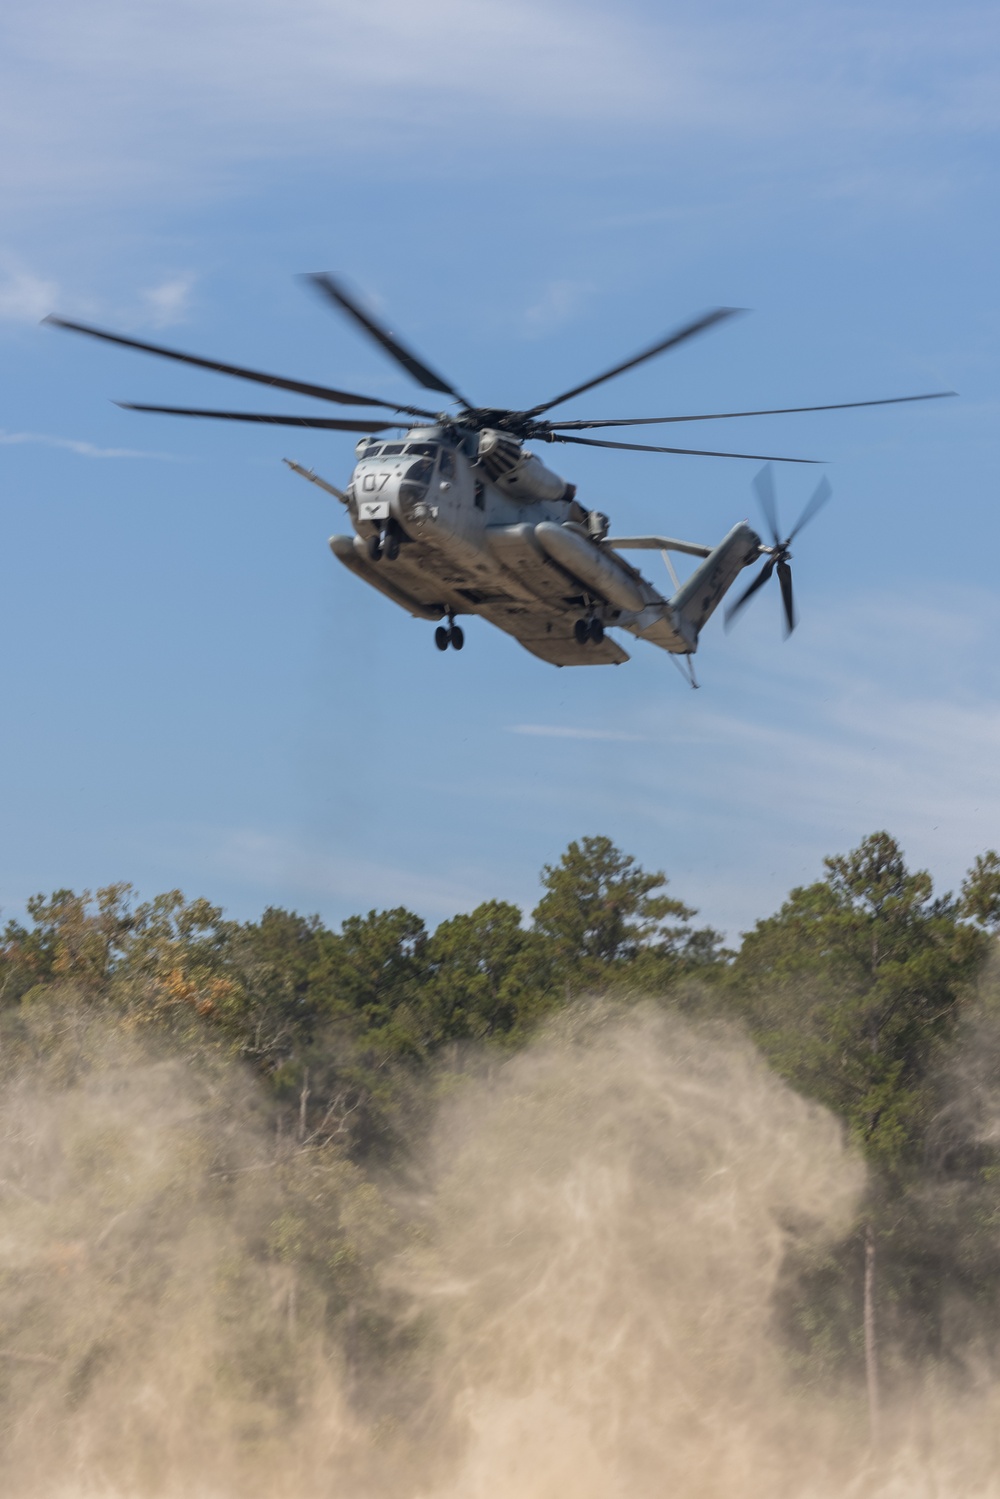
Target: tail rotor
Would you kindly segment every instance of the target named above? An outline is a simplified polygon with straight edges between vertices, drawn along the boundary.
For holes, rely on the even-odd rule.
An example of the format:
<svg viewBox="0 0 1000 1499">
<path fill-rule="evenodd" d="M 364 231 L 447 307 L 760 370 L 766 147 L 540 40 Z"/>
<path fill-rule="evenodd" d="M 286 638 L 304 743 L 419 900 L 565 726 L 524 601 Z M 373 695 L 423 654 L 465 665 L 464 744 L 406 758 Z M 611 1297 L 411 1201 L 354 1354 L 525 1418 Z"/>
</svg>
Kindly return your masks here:
<svg viewBox="0 0 1000 1499">
<path fill-rule="evenodd" d="M 737 616 L 757 592 L 777 573 L 783 607 L 786 639 L 794 629 L 797 621 L 795 610 L 789 549 L 793 540 L 814 517 L 831 496 L 832 490 L 827 478 L 823 478 L 811 496 L 797 522 L 787 537 L 781 539 L 775 492 L 773 466 L 769 463 L 756 476 L 753 482 L 758 501 L 769 531 L 772 544 L 760 550 L 769 554 L 762 569 L 744 591 L 726 611 L 725 624 L 727 630 L 733 625 Z"/>
</svg>

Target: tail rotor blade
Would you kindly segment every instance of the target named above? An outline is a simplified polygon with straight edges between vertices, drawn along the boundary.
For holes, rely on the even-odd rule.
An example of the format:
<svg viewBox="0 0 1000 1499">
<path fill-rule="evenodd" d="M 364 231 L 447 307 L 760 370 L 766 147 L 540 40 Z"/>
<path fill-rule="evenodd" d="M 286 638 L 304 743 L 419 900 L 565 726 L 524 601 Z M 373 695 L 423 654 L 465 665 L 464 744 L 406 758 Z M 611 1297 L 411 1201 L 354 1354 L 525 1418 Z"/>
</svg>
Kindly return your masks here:
<svg viewBox="0 0 1000 1499">
<path fill-rule="evenodd" d="M 753 478 L 753 486 L 770 531 L 772 540 L 777 547 L 781 542 L 778 526 L 773 466 L 769 463 Z"/>
<path fill-rule="evenodd" d="M 760 572 L 735 602 L 726 610 L 725 619 L 725 629 L 729 629 L 737 616 L 757 591 L 763 587 L 769 580 L 776 566 L 776 558 L 770 557 Z"/>
<path fill-rule="evenodd" d="M 753 484 L 773 540 L 773 547 L 761 547 L 771 554 L 761 571 L 745 591 L 726 612 L 725 623 L 728 630 L 737 614 L 776 571 L 781 593 L 786 638 L 795 630 L 797 622 L 795 609 L 791 567 L 789 563 L 791 541 L 829 499 L 832 493 L 829 481 L 823 478 L 810 498 L 790 535 L 784 540 L 780 539 L 772 466 L 769 464 L 755 476 Z"/>
<path fill-rule="evenodd" d="M 809 523 L 830 498 L 832 494 L 832 488 L 828 479 L 824 476 L 806 505 L 798 521 L 788 539 L 789 544 L 799 532 Z"/>
<path fill-rule="evenodd" d="M 777 572 L 784 609 L 786 625 L 786 638 L 794 630 L 796 623 L 793 596 L 791 568 L 786 560 L 782 559 L 777 562 Z"/>
</svg>

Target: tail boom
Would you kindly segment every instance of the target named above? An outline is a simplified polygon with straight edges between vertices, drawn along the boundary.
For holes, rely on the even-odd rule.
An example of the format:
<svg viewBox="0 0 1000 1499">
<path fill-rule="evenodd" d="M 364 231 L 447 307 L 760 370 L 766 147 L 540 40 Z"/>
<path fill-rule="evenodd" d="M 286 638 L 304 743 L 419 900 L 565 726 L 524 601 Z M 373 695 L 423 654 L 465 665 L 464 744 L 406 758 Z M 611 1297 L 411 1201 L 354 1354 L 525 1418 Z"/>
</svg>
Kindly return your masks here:
<svg viewBox="0 0 1000 1499">
<path fill-rule="evenodd" d="M 745 521 L 734 527 L 685 582 L 670 601 L 675 626 L 690 642 L 690 649 L 695 650 L 700 632 L 744 567 L 754 562 L 761 555 L 761 539 Z"/>
</svg>

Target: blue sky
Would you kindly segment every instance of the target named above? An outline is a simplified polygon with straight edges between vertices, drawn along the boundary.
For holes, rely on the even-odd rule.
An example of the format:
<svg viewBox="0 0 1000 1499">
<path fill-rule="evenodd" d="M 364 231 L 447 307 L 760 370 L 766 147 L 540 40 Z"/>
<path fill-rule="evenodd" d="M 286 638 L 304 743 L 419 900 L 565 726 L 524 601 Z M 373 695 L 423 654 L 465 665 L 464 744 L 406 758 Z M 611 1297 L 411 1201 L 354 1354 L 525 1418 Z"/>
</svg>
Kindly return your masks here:
<svg viewBox="0 0 1000 1499">
<path fill-rule="evenodd" d="M 33 890 L 131 880 L 146 894 L 177 885 L 247 917 L 276 902 L 338 920 L 352 911 L 405 902 L 433 922 L 491 895 L 534 904 L 539 867 L 584 833 L 606 832 L 721 927 L 738 932 L 868 831 L 886 825 L 947 888 L 983 848 L 1000 845 L 997 490 L 1000 17 L 989 3 L 692 5 L 278 0 L 9 0 L 0 19 L 0 495 L 5 704 L 0 906 L 15 915 Z M 726 303 L 753 312 L 584 398 L 565 415 L 608 416 L 851 400 L 954 387 L 961 399 L 926 406 L 737 422 L 689 429 L 721 446 L 826 458 L 835 498 L 795 547 L 800 629 L 784 644 L 775 589 L 758 598 L 730 637 L 713 621 L 697 658 L 702 691 L 690 692 L 662 654 L 636 643 L 627 667 L 557 672 L 474 620 L 462 655 L 436 653 L 430 633 L 337 567 L 324 542 L 344 525 L 339 506 L 283 469 L 286 454 L 342 483 L 353 462 L 349 437 L 189 423 L 119 411 L 112 398 L 255 407 L 249 387 L 37 327 L 52 309 L 232 361 L 413 402 L 417 388 L 294 280 L 318 268 L 340 273 L 432 362 L 481 402 L 527 406 L 631 353 L 700 309 Z M 650 528 L 710 541 L 752 510 L 753 463 L 560 450 L 558 468 L 624 532 Z M 804 503 L 818 472 L 788 467 L 777 474 L 784 515 Z M 273 409 L 313 409 L 280 394 Z"/>
</svg>

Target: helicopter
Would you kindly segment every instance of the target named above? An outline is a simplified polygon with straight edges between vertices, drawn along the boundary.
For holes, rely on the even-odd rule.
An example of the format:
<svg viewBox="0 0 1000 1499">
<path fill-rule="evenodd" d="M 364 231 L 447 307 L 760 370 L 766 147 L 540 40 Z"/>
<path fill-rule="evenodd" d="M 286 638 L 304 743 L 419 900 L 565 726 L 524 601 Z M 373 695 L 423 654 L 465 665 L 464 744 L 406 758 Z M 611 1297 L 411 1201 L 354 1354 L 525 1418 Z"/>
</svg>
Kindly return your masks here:
<svg viewBox="0 0 1000 1499">
<path fill-rule="evenodd" d="M 727 627 L 774 574 L 778 578 L 786 637 L 796 626 L 790 562 L 792 541 L 831 496 L 829 481 L 822 478 L 794 527 L 782 538 L 776 506 L 772 463 L 817 463 L 812 459 L 664 446 L 580 436 L 585 431 L 899 404 L 952 396 L 951 391 L 825 405 L 636 418 L 553 420 L 546 413 L 732 319 L 741 309 L 720 306 L 695 317 L 632 357 L 524 411 L 475 405 L 391 332 L 331 274 L 317 273 L 303 278 L 425 389 L 450 398 L 451 409 L 437 412 L 203 358 L 52 314 L 44 323 L 203 369 L 344 406 L 380 408 L 389 415 L 335 418 L 117 402 L 126 410 L 240 422 L 360 433 L 353 473 L 343 489 L 289 458 L 287 466 L 343 504 L 353 530 L 328 540 L 332 553 L 351 573 L 416 618 L 433 624 L 437 650 L 463 649 L 462 616 L 479 616 L 509 635 L 533 655 L 555 666 L 621 664 L 630 656 L 608 630 L 624 631 L 671 654 L 696 686 L 692 661 L 702 629 L 744 569 L 765 557 L 762 568 L 726 612 Z M 658 535 L 612 535 L 608 516 L 581 503 L 576 486 L 555 473 L 524 445 L 530 442 L 757 461 L 766 465 L 753 480 L 770 539 L 741 520 L 714 547 Z M 623 553 L 659 550 L 671 579 L 673 592 L 658 590 Z M 682 583 L 673 566 L 672 553 L 700 559 Z"/>
</svg>

